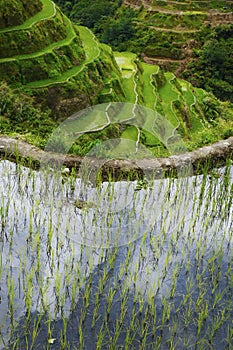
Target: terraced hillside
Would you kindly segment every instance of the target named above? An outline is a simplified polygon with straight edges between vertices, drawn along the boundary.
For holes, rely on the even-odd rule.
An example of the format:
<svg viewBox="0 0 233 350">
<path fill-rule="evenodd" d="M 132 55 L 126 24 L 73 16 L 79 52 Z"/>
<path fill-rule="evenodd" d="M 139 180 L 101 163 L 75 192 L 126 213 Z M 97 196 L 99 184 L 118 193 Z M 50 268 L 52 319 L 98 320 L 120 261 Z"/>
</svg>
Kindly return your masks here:
<svg viewBox="0 0 233 350">
<path fill-rule="evenodd" d="M 107 83 L 112 88 L 110 98 L 115 100 L 123 97 L 120 73 L 110 50 L 104 45 L 100 45 L 88 29 L 80 26 L 75 27 L 53 2 L 49 0 L 42 0 L 34 3 L 31 7 L 24 1 L 9 3 L 4 1 L 0 1 L 0 13 L 10 13 L 4 17 L 1 23 L 0 36 L 0 77 L 14 88 L 26 91 L 35 96 L 39 102 L 52 109 L 56 115 L 66 116 L 90 104 L 97 103 Z M 21 9 L 24 14 L 25 21 L 21 24 L 18 19 Z"/>
<path fill-rule="evenodd" d="M 6 2 L 2 0 L 0 2 L 0 28 L 3 28 L 17 25 L 21 24 L 27 19 L 34 15 L 39 11 L 42 9 L 42 4 L 40 0 L 36 0 L 32 2 L 28 2 L 27 0 L 23 0 L 19 2 L 17 2 L 13 0 L 9 0 Z"/>
<path fill-rule="evenodd" d="M 233 132 L 233 112 L 229 105 L 218 100 L 211 94 L 202 89 L 193 87 L 189 82 L 177 78 L 172 72 L 164 72 L 159 66 L 142 63 L 135 54 L 128 52 L 114 52 L 115 58 L 121 71 L 123 80 L 122 84 L 127 102 L 132 103 L 122 108 L 115 114 L 109 113 L 111 104 L 106 104 L 96 112 L 97 117 L 93 118 L 92 111 L 83 118 L 77 120 L 79 134 L 84 134 L 76 142 L 71 151 L 83 155 L 91 149 L 97 140 L 104 141 L 110 136 L 135 141 L 126 145 L 123 140 L 117 148 L 118 154 L 127 155 L 130 149 L 133 153 L 138 150 L 139 143 L 143 143 L 155 156 L 163 156 L 171 154 L 169 148 L 178 133 L 182 138 L 187 149 L 192 150 L 205 144 L 209 144 L 223 138 L 227 138 L 229 133 Z M 162 144 L 159 136 L 161 131 L 156 128 L 162 126 L 164 118 L 171 124 L 166 126 Z M 138 104 L 151 109 L 146 111 L 136 110 Z M 157 111 L 159 115 L 151 111 Z M 142 116 L 145 111 L 146 117 Z"/>
<path fill-rule="evenodd" d="M 169 70 L 174 70 L 180 67 L 184 67 L 189 60 L 192 54 L 192 48 L 196 47 L 200 41 L 204 38 L 207 32 L 218 25 L 229 24 L 233 23 L 233 5 L 232 1 L 204 0 L 193 1 L 189 0 L 184 0 L 180 1 L 176 0 L 171 1 L 167 0 L 123 0 L 124 6 L 129 6 L 139 11 L 136 22 L 140 34 L 145 40 L 145 45 L 143 51 L 144 60 L 149 63 L 159 64 Z"/>
<path fill-rule="evenodd" d="M 225 138 L 233 132 L 232 111 L 227 104 L 222 103 L 204 90 L 194 88 L 190 83 L 179 79 L 172 73 L 165 73 L 159 66 L 142 63 L 136 54 L 128 52 L 113 52 L 111 48 L 104 44 L 100 44 L 89 28 L 72 24 L 72 23 L 51 0 L 41 0 L 38 4 L 38 11 L 21 23 L 16 20 L 16 25 L 8 25 L 0 30 L 0 80 L 5 80 L 16 93 L 22 91 L 34 97 L 41 106 L 52 111 L 47 120 L 52 116 L 53 122 L 59 117 L 59 121 L 88 106 L 106 102 L 107 111 L 93 118 L 80 121 L 78 133 L 83 133 L 70 151 L 83 156 L 96 143 L 109 138 L 120 137 L 133 140 L 133 150 L 137 150 L 140 142 L 149 147 L 154 154 L 161 156 L 168 154 L 167 147 L 178 131 L 182 136 L 188 149 L 192 149 Z M 158 112 L 171 123 L 171 128 L 165 138 L 165 145 L 161 143 L 155 131 L 155 122 L 153 118 L 136 118 L 135 105 L 142 105 Z M 132 104 L 129 108 L 121 111 L 117 118 L 112 120 L 108 114 L 108 103 L 117 101 L 128 102 Z M 1 130 L 8 133 L 13 128 L 11 112 L 5 114 L 4 107 L 0 111 L 0 116 L 6 126 L 1 126 Z M 20 115 L 20 125 L 17 124 L 17 117 L 14 118 L 15 132 L 23 134 L 29 129 L 28 125 L 34 125 L 30 118 L 24 122 Z M 38 143 L 44 145 L 48 136 L 47 128 L 43 126 Z M 21 5 L 27 13 L 27 5 L 22 1 Z M 34 135 L 39 130 L 36 122 Z M 34 143 L 34 136 L 30 136 L 29 141 Z"/>
</svg>

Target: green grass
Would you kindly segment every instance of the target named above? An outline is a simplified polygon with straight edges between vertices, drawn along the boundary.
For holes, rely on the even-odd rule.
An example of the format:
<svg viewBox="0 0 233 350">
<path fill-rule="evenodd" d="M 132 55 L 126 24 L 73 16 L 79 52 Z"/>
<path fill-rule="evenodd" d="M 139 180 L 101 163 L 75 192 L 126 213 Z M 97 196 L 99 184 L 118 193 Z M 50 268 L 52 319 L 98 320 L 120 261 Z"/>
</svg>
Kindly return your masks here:
<svg viewBox="0 0 233 350">
<path fill-rule="evenodd" d="M 157 96 L 155 96 L 155 87 L 151 84 L 152 74 L 159 72 L 158 71 L 159 67 L 154 65 L 151 65 L 143 63 L 142 65 L 143 67 L 143 78 L 145 82 L 143 89 L 143 93 L 145 104 L 148 108 L 154 109 L 157 98 Z"/>
<path fill-rule="evenodd" d="M 127 78 L 123 79 L 123 88 L 127 97 L 127 102 L 129 102 L 134 103 L 135 101 L 134 84 L 134 83 L 132 79 L 133 78 Z"/>
<path fill-rule="evenodd" d="M 43 49 L 38 52 L 33 53 L 29 54 L 19 55 L 13 57 L 0 59 L 0 63 L 8 62 L 12 61 L 28 59 L 42 56 L 53 51 L 53 49 L 57 48 L 58 47 L 66 46 L 70 45 L 75 38 L 76 36 L 73 26 L 70 20 L 65 16 L 64 15 L 64 19 L 66 23 L 67 37 L 64 39 L 58 42 L 56 42 Z"/>
<path fill-rule="evenodd" d="M 191 85 L 191 84 L 183 80 L 179 80 L 179 84 L 181 85 L 182 89 L 182 93 L 184 97 L 186 102 L 189 109 L 189 112 L 191 116 L 192 120 L 192 127 L 190 130 L 191 133 L 195 133 L 204 128 L 204 126 L 197 114 L 195 110 L 195 104 L 197 100 L 197 97 L 195 96 L 197 93 L 197 89 L 194 89 Z"/>
<path fill-rule="evenodd" d="M 133 118 L 132 108 L 132 104 L 130 103 L 124 103 L 121 109 L 115 115 L 111 116 L 111 122 L 114 123 L 120 123 L 128 120 Z"/>
<path fill-rule="evenodd" d="M 29 83 L 25 85 L 24 86 L 24 87 L 33 88 L 40 88 L 47 87 L 51 85 L 60 84 L 64 83 L 71 79 L 71 78 L 76 76 L 84 69 L 87 64 L 93 61 L 97 58 L 98 58 L 100 53 L 100 49 L 98 43 L 95 38 L 93 34 L 88 28 L 80 26 L 77 26 L 78 29 L 80 34 L 81 39 L 83 43 L 84 49 L 86 54 L 86 58 L 84 62 L 79 66 L 76 66 L 62 74 L 62 75 L 55 79 L 48 79 Z"/>
<path fill-rule="evenodd" d="M 23 30 L 31 28 L 32 26 L 38 22 L 54 17 L 56 14 L 56 7 L 54 3 L 52 1 L 48 0 L 41 0 L 41 1 L 43 4 L 43 9 L 35 15 L 36 16 L 31 17 L 27 20 L 21 25 L 8 28 L 4 28 L 0 30 L 0 33 L 4 33 L 9 32 Z"/>
<path fill-rule="evenodd" d="M 165 118 L 166 118 L 176 127 L 178 126 L 179 122 L 173 110 L 171 102 L 179 99 L 179 93 L 175 91 L 174 92 L 174 87 L 170 82 L 170 80 L 174 77 L 173 73 L 165 73 L 166 78 L 167 80 L 165 84 L 161 87 L 158 90 L 159 94 L 161 98 L 161 103 L 163 110 Z"/>
<path fill-rule="evenodd" d="M 120 139 L 118 144 L 114 144 L 114 147 L 108 151 L 105 152 L 105 156 L 106 156 L 113 159 L 127 159 L 127 158 L 131 159 L 135 157 L 136 145 L 136 140 L 133 139 L 133 134 L 134 132 L 130 133 L 126 136 L 128 137 L 123 137 Z M 136 137 L 136 132 L 135 135 Z M 110 144 L 111 146 L 111 141 Z"/>
<path fill-rule="evenodd" d="M 191 89 L 190 85 L 185 81 L 181 80 L 179 80 L 179 84 L 181 85 L 182 89 L 182 94 L 186 97 L 186 101 L 189 107 L 194 103 L 195 103 L 195 99 L 194 95 L 191 91 L 190 89 Z"/>
<path fill-rule="evenodd" d="M 102 126 L 107 126 L 108 122 L 108 121 L 105 114 L 103 108 L 99 108 L 101 109 L 95 108 L 93 112 L 90 110 L 87 115 L 82 115 L 74 120 L 68 121 L 70 120 L 68 120 L 64 122 L 66 123 L 62 124 L 62 128 L 66 130 L 69 134 L 75 131 L 77 133 L 82 133 L 89 132 L 92 130 L 98 129 L 104 127 Z"/>
<path fill-rule="evenodd" d="M 136 55 L 132 53 L 128 52 L 118 53 L 119 52 L 114 52 L 114 56 L 119 67 L 122 73 L 123 81 L 123 88 L 125 92 L 127 102 L 135 103 L 136 97 L 134 89 L 135 85 L 134 78 L 135 73 L 137 68 L 134 62 L 135 58 L 136 60 Z"/>
<path fill-rule="evenodd" d="M 145 141 L 145 145 L 151 146 L 160 145 L 160 142 L 154 135 L 147 131 L 143 130 L 143 134 L 144 134 L 146 139 Z"/>
<path fill-rule="evenodd" d="M 138 135 L 138 131 L 136 127 L 134 126 L 130 126 L 126 128 L 123 132 L 121 136 L 123 138 L 135 141 L 137 141 Z"/>
<path fill-rule="evenodd" d="M 206 97 L 207 93 L 206 91 L 200 88 L 196 89 L 195 88 L 195 92 L 198 99 L 199 98 L 201 100 L 202 100 Z"/>
<path fill-rule="evenodd" d="M 100 53 L 99 43 L 98 42 L 94 35 L 88 28 L 80 26 L 77 26 L 83 45 L 86 55 L 86 59 L 85 63 L 88 63 L 99 57 Z"/>
<path fill-rule="evenodd" d="M 129 52 L 114 52 L 114 56 L 117 62 L 117 63 L 121 70 L 131 70 L 135 69 L 135 65 L 134 65 L 133 61 L 136 57 L 137 56 L 133 53 Z"/>
</svg>

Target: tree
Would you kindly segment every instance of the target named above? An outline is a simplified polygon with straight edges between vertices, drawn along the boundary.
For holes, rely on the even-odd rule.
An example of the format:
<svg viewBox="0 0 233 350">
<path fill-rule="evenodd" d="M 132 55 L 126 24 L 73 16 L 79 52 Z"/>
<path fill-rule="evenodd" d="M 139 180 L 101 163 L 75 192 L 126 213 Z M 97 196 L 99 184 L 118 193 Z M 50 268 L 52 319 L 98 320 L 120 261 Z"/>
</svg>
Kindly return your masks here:
<svg viewBox="0 0 233 350">
<path fill-rule="evenodd" d="M 233 87 L 233 25 L 227 25 L 225 26 L 220 26 L 215 28 L 213 32 L 209 34 L 203 47 L 197 53 L 197 59 L 188 66 L 188 70 L 184 73 L 184 77 L 192 81 L 196 85 L 214 93 L 219 99 L 233 101 L 233 93 L 232 95 Z"/>
</svg>

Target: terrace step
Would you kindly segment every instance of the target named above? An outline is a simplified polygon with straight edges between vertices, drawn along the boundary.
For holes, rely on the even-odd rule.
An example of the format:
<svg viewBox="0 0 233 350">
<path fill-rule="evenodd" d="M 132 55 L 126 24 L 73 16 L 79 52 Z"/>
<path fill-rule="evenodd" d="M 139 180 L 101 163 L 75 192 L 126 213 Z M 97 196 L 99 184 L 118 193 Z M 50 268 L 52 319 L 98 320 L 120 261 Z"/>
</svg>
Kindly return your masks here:
<svg viewBox="0 0 233 350">
<path fill-rule="evenodd" d="M 149 25 L 147 27 L 155 30 L 155 31 L 175 33 L 181 33 L 185 34 L 196 33 L 202 31 L 199 29 L 189 29 L 180 27 L 168 28 L 161 27 Z M 144 24 L 138 21 L 136 22 L 135 20 L 135 24 L 137 24 L 139 26 L 143 26 Z"/>
<path fill-rule="evenodd" d="M 26 84 L 39 79 L 37 78 L 48 79 L 53 74 L 60 74 L 74 66 L 80 65 L 83 59 L 85 58 L 81 40 L 75 30 L 71 22 L 67 17 L 63 16 L 63 20 L 66 27 L 67 36 L 62 40 L 53 43 L 39 51 L 0 59 L 0 73 L 3 79 L 13 84 Z"/>
<path fill-rule="evenodd" d="M 0 30 L 5 28 L 23 24 L 23 23 L 31 17 L 36 15 L 42 9 L 43 5 L 41 1 L 39 0 L 30 1 L 24 0 L 21 1 L 16 3 L 14 0 L 9 0 L 5 2 L 2 1 L 1 5 L 0 14 Z"/>
<path fill-rule="evenodd" d="M 129 6 L 139 11 L 137 17 L 134 23 L 143 30 L 143 27 L 149 35 L 145 34 L 146 39 L 143 47 L 143 51 L 145 55 L 144 62 L 161 65 L 167 70 L 171 70 L 180 74 L 186 67 L 192 56 L 192 48 L 197 48 L 200 42 L 201 34 L 206 35 L 206 26 L 211 27 L 219 25 L 233 24 L 233 12 L 229 10 L 233 7 L 232 1 L 221 1 L 222 8 L 219 1 L 209 0 L 199 1 L 183 0 L 179 1 L 171 0 L 123 0 L 124 6 Z"/>
<path fill-rule="evenodd" d="M 69 81 L 70 79 L 75 77 L 84 70 L 85 67 L 99 57 L 100 53 L 100 49 L 98 44 L 93 34 L 88 28 L 80 26 L 76 26 L 79 32 L 86 56 L 86 58 L 81 65 L 72 67 L 72 68 L 66 71 L 57 78 L 53 79 L 46 79 L 42 80 L 34 81 L 30 83 L 26 84 L 26 87 L 34 89 L 47 87 L 65 83 Z"/>
<path fill-rule="evenodd" d="M 32 23 L 30 27 L 24 28 L 19 29 L 15 27 L 10 30 L 0 32 L 0 45 L 1 47 L 0 58 L 6 58 L 15 56 L 19 55 L 30 54 L 36 52 L 45 48 L 55 42 L 57 42 L 65 39 L 67 35 L 66 28 L 66 23 L 64 19 L 64 15 L 56 7 L 56 12 L 51 16 L 42 19 Z"/>
<path fill-rule="evenodd" d="M 0 58 L 0 64 L 2 63 L 19 60 L 25 60 L 41 56 L 52 51 L 53 50 L 61 47 L 70 44 L 76 36 L 77 35 L 74 30 L 71 22 L 66 16 L 65 18 L 66 24 L 67 36 L 65 39 L 58 42 L 53 43 L 42 50 L 35 52 L 27 54 L 13 56 L 5 58 Z"/>
<path fill-rule="evenodd" d="M 39 12 L 25 21 L 23 24 L 16 26 L 9 27 L 3 28 L 0 29 L 0 34 L 15 31 L 30 29 L 33 26 L 42 20 L 46 20 L 56 16 L 56 6 L 54 2 L 50 0 L 41 0 L 41 2 L 43 6 L 40 12 Z"/>
<path fill-rule="evenodd" d="M 205 111 L 201 101 L 209 97 L 208 93 L 201 89 L 196 88 L 186 81 L 179 79 L 172 73 L 164 73 L 159 66 L 142 63 L 143 72 L 141 74 L 139 67 L 135 63 L 136 56 L 132 53 L 116 52 L 115 56 L 123 77 L 123 85 L 127 102 L 135 103 L 135 99 L 142 95 L 144 100 L 141 104 L 155 111 L 169 122 L 170 124 L 164 137 L 169 145 L 177 134 L 177 130 L 183 137 L 189 141 L 195 139 L 196 134 L 209 131 L 212 126 L 205 114 Z M 135 141 L 136 150 L 140 138 L 143 134 L 144 143 L 149 147 L 161 147 L 160 139 L 154 135 L 157 124 L 154 125 L 154 129 L 151 129 L 152 125 L 150 120 L 144 120 L 133 119 L 133 112 L 131 112 L 132 125 L 126 128 L 122 133 L 122 137 L 128 139 Z M 155 155 L 160 157 L 159 153 Z M 106 124 L 103 128 L 110 124 Z M 135 128 L 138 122 L 138 127 Z M 160 150 L 159 152 L 165 152 Z"/>
</svg>

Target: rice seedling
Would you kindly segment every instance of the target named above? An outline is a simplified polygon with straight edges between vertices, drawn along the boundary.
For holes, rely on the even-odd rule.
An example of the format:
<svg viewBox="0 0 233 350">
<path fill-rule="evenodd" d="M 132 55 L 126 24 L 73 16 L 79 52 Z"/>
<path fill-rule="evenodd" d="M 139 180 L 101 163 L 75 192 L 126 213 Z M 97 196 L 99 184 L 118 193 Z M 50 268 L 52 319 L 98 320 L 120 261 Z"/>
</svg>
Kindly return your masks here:
<svg viewBox="0 0 233 350">
<path fill-rule="evenodd" d="M 230 348 L 232 337 L 232 294 L 233 288 L 232 231 L 232 167 L 230 163 L 217 171 L 222 175 L 216 178 L 206 169 L 203 175 L 193 177 L 184 182 L 179 179 L 156 180 L 148 186 L 137 181 L 103 182 L 85 192 L 85 201 L 91 201 L 96 198 L 97 207 L 76 208 L 74 202 L 81 190 L 81 183 L 74 172 L 62 182 L 62 175 L 52 174 L 48 170 L 45 174 L 5 161 L 0 161 L 0 172 L 1 255 L 0 264 L 1 296 L 0 313 L 0 349 L 104 349 L 131 348 L 181 349 Z M 118 195 L 124 193 L 127 203 L 119 203 L 116 211 L 116 201 L 123 198 Z M 109 210 L 103 210 L 107 203 Z M 126 238 L 133 238 L 126 244 Z M 192 190 L 188 193 L 190 185 Z"/>
</svg>

